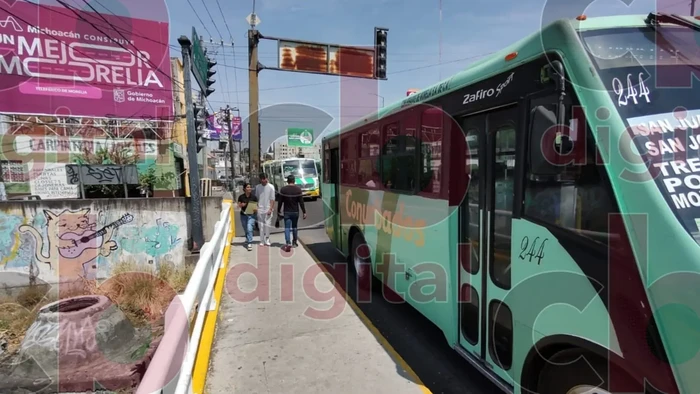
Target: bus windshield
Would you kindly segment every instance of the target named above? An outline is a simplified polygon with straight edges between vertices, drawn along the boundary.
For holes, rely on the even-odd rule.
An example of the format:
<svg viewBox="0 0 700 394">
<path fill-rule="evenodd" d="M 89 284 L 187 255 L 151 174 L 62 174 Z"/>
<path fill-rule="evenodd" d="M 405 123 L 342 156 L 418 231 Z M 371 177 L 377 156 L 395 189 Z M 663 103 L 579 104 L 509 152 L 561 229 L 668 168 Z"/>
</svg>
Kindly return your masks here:
<svg viewBox="0 0 700 394">
<path fill-rule="evenodd" d="M 300 167 L 299 164 L 299 160 L 291 160 L 289 161 L 285 161 L 282 166 L 282 169 L 284 178 L 286 178 L 290 175 L 294 175 L 296 177 L 301 177 Z"/>
<path fill-rule="evenodd" d="M 315 160 L 301 160 L 302 171 L 303 171 L 304 176 L 309 177 L 313 177 L 317 176 L 317 171 L 316 164 Z"/>
<path fill-rule="evenodd" d="M 653 28 L 599 30 L 581 33 L 583 40 L 603 82 L 606 87 L 638 150 L 666 201 L 690 235 L 700 244 L 700 81 L 693 80 L 700 77 L 700 56 L 697 45 L 700 40 L 700 33 L 688 27 L 662 25 Z"/>
</svg>

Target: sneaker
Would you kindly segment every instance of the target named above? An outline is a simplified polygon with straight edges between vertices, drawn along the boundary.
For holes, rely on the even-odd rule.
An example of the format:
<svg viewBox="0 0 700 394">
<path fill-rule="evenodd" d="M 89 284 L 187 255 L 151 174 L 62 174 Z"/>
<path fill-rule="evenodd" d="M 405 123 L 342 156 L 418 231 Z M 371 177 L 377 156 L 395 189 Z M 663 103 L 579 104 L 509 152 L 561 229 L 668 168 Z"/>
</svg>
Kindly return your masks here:
<svg viewBox="0 0 700 394">
<path fill-rule="evenodd" d="M 252 246 L 251 244 L 247 244 L 247 250 L 250 251 L 252 250 Z"/>
<path fill-rule="evenodd" d="M 258 247 L 263 247 L 264 245 L 263 241 L 261 240 L 258 245 L 260 246 Z"/>
<path fill-rule="evenodd" d="M 299 246 L 297 241 L 293 241 L 293 245 L 295 248 Z"/>
<path fill-rule="evenodd" d="M 270 246 L 271 246 L 271 242 L 269 238 L 267 238 L 265 242 L 265 245 Z"/>
</svg>

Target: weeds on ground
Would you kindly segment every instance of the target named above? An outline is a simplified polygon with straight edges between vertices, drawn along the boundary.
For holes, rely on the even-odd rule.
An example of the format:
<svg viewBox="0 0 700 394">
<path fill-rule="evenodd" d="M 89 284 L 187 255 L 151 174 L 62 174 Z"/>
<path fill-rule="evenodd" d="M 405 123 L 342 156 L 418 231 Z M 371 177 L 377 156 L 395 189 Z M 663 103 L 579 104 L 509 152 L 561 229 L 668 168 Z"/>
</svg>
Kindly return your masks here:
<svg viewBox="0 0 700 394">
<path fill-rule="evenodd" d="M 176 294 L 183 292 L 191 275 L 193 267 L 187 266 L 180 268 L 170 264 L 162 264 L 158 270 L 129 260 L 115 264 L 111 277 L 103 281 L 98 282 L 82 278 L 71 285 L 60 284 L 58 292 L 53 290 L 51 285 L 43 284 L 26 287 L 13 296 L 8 290 L 5 295 L 0 295 L 0 344 L 3 340 L 8 343 L 5 352 L 0 355 L 1 360 L 16 353 L 27 330 L 35 320 L 40 308 L 57 300 L 60 294 L 61 299 L 84 295 L 104 295 L 120 308 L 135 327 L 144 327 L 149 325 L 154 328 L 153 334 L 160 335 L 164 313 Z"/>
<path fill-rule="evenodd" d="M 0 360 L 4 360 L 7 357 L 11 356 L 17 352 L 27 330 L 35 320 L 39 311 L 43 306 L 48 304 L 57 300 L 56 294 L 51 294 L 51 285 L 44 284 L 25 287 L 14 296 L 6 289 L 5 294 L 0 295 L 0 342 L 6 341 L 6 347 L 4 353 L 0 354 Z M 67 297 L 75 296 L 80 294 L 66 294 Z"/>
</svg>

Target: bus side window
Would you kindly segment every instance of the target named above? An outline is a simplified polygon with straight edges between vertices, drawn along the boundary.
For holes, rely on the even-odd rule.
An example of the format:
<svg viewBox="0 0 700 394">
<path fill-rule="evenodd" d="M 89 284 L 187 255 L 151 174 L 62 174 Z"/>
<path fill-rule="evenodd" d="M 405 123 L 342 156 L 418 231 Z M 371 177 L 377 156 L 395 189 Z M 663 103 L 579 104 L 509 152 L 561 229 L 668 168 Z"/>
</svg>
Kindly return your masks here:
<svg viewBox="0 0 700 394">
<path fill-rule="evenodd" d="M 380 178 L 379 169 L 379 159 L 381 136 L 378 125 L 375 124 L 360 132 L 360 158 L 358 166 L 358 185 L 372 189 L 376 189 L 381 188 L 382 183 Z"/>
<path fill-rule="evenodd" d="M 397 192 L 414 193 L 416 184 L 415 179 L 417 173 L 416 140 L 415 136 L 411 134 L 414 130 L 410 131 L 404 130 L 400 133 L 398 123 L 392 123 L 384 127 L 383 136 L 384 142 L 382 150 L 382 181 L 386 189 Z"/>
<path fill-rule="evenodd" d="M 618 212 L 604 166 L 596 163 L 597 148 L 593 137 L 583 116 L 572 116 L 573 105 L 566 104 L 566 127 L 561 132 L 551 127 L 557 124 L 545 121 L 543 116 L 556 100 L 555 95 L 532 100 L 531 113 L 532 118 L 540 117 L 530 123 L 529 157 L 525 183 L 524 215 L 535 220 L 574 231 L 586 237 L 606 245 L 608 241 L 608 214 Z"/>
<path fill-rule="evenodd" d="M 340 184 L 347 185 L 355 185 L 357 181 L 357 175 L 356 162 L 358 154 L 357 133 L 352 131 L 341 136 L 340 157 Z"/>
<path fill-rule="evenodd" d="M 418 138 L 420 143 L 419 184 L 419 192 L 429 195 L 440 195 L 442 184 L 441 174 L 442 168 L 442 145 L 444 130 L 444 125 L 445 115 L 440 108 L 426 106 L 420 115 L 419 132 Z"/>
</svg>

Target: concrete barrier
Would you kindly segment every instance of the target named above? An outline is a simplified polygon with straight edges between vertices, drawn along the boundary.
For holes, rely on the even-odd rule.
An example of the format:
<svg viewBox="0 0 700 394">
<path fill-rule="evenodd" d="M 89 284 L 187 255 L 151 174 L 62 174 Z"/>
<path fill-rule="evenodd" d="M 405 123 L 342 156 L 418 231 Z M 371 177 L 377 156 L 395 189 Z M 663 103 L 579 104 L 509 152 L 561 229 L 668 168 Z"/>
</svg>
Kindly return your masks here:
<svg viewBox="0 0 700 394">
<path fill-rule="evenodd" d="M 221 212 L 210 241 L 204 244 L 190 280 L 183 294 L 176 297 L 171 304 L 165 314 L 165 331 L 159 346 L 136 392 L 140 394 L 162 393 L 167 394 L 183 394 L 192 392 L 193 371 L 198 353 L 202 350 L 202 346 L 211 346 L 210 333 L 203 334 L 204 323 L 210 313 L 216 311 L 221 294 L 218 290 L 215 296 L 214 288 L 217 282 L 222 283 L 225 273 L 233 230 L 233 209 L 232 200 L 224 200 Z"/>
</svg>

